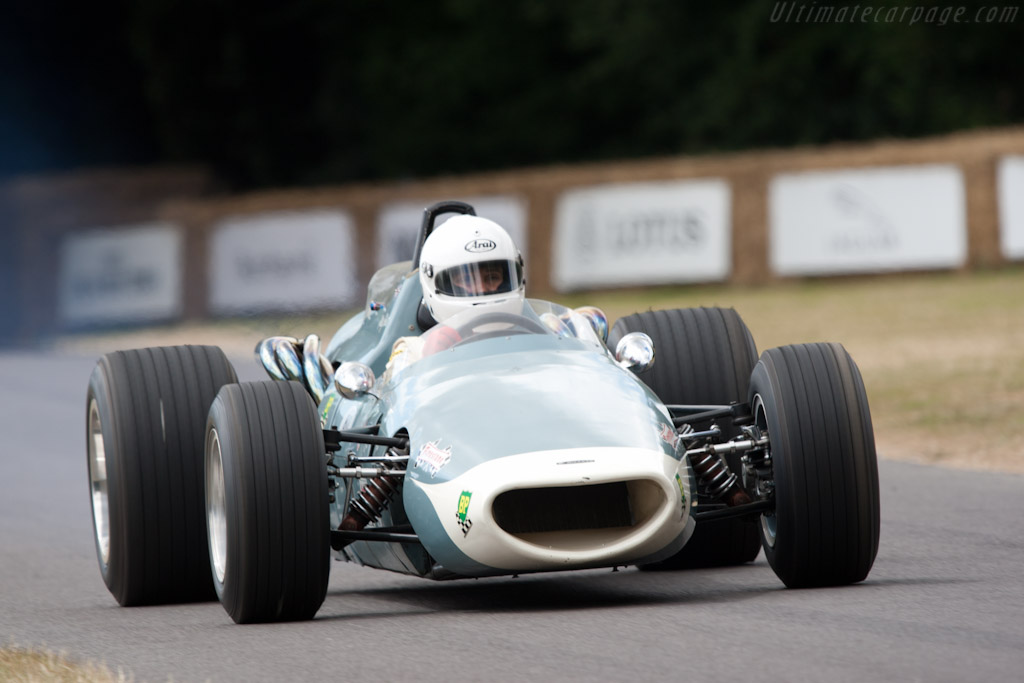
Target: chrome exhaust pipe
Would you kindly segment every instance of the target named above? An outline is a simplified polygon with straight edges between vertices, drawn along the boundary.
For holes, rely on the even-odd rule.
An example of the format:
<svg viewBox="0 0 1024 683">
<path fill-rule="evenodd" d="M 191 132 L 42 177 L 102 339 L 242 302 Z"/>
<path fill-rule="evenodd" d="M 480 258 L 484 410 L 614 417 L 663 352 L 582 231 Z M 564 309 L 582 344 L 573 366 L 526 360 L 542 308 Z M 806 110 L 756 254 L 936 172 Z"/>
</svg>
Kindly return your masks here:
<svg viewBox="0 0 1024 683">
<path fill-rule="evenodd" d="M 296 350 L 297 340 L 293 342 L 292 338 L 278 337 L 273 343 L 274 354 L 280 369 L 287 380 L 292 380 L 301 381 L 303 374 L 301 361 L 299 357 L 299 351 Z"/>
<path fill-rule="evenodd" d="M 279 337 L 269 337 L 262 340 L 256 345 L 255 350 L 256 359 L 262 366 L 272 379 L 279 380 L 287 379 L 278 365 L 276 359 L 273 344 Z"/>
<path fill-rule="evenodd" d="M 335 368 L 328 358 L 322 354 L 319 357 L 320 371 L 325 387 L 329 387 L 332 385 L 335 372 Z"/>
<path fill-rule="evenodd" d="M 607 344 L 609 331 L 609 324 L 606 314 L 600 309 L 594 306 L 585 306 L 574 309 L 579 314 L 589 321 L 595 333 L 603 343 Z"/>
<path fill-rule="evenodd" d="M 315 334 L 310 334 L 304 339 L 302 364 L 306 388 L 314 398 L 318 405 L 321 401 L 328 385 L 323 381 L 320 363 L 320 338 Z"/>
<path fill-rule="evenodd" d="M 301 379 L 301 364 L 298 358 L 298 352 L 295 347 L 299 344 L 298 340 L 292 337 L 284 336 L 272 336 L 262 340 L 254 347 L 257 360 L 272 378 L 278 380 Z"/>
<path fill-rule="evenodd" d="M 255 346 L 255 354 L 258 361 L 272 379 L 284 381 L 293 380 L 302 382 L 307 390 L 319 405 L 328 388 L 332 386 L 334 371 L 333 364 L 320 352 L 321 342 L 317 334 L 309 334 L 300 342 L 297 338 L 286 336 L 274 336 L 263 339 Z"/>
</svg>

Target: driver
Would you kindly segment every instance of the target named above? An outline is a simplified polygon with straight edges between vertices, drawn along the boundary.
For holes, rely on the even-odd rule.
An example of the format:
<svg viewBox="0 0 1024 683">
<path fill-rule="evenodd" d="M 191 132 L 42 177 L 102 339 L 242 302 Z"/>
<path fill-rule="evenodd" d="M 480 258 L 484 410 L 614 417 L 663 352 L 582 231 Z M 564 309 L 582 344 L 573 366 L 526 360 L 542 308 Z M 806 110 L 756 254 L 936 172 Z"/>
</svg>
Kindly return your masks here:
<svg viewBox="0 0 1024 683">
<path fill-rule="evenodd" d="M 496 261 L 489 261 L 469 266 L 461 266 L 451 269 L 450 278 L 453 290 L 460 296 L 481 296 L 498 292 L 506 286 L 507 278 L 507 271 L 504 263 Z"/>
<path fill-rule="evenodd" d="M 458 215 L 450 218 L 433 231 L 423 245 L 419 266 L 419 274 L 425 306 L 440 326 L 462 311 L 473 310 L 481 314 L 495 312 L 518 314 L 522 312 L 525 300 L 525 282 L 522 257 L 513 240 L 499 224 L 485 218 L 468 215 Z M 386 370 L 387 377 L 425 356 L 446 348 L 460 339 L 451 327 L 432 330 L 426 343 L 422 337 L 403 337 L 395 342 Z"/>
<path fill-rule="evenodd" d="M 437 322 L 442 324 L 457 313 L 470 309 L 483 313 L 498 311 L 519 314 L 522 310 L 525 286 L 522 257 L 508 233 L 495 222 L 477 216 L 459 215 L 451 218 L 435 229 L 425 242 L 421 254 L 419 275 L 426 305 Z"/>
</svg>

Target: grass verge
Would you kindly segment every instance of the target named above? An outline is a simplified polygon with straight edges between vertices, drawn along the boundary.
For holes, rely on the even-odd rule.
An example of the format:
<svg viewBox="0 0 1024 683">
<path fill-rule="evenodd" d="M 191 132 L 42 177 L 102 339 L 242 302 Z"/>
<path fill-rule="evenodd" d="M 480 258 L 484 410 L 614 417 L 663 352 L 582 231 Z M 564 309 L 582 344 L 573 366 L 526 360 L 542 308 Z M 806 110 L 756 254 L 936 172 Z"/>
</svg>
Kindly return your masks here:
<svg viewBox="0 0 1024 683">
<path fill-rule="evenodd" d="M 0 681 L 12 683 L 124 683 L 130 680 L 122 674 L 115 675 L 104 666 L 91 663 L 76 663 L 61 655 L 37 650 L 22 649 L 15 647 L 0 648 Z"/>
</svg>

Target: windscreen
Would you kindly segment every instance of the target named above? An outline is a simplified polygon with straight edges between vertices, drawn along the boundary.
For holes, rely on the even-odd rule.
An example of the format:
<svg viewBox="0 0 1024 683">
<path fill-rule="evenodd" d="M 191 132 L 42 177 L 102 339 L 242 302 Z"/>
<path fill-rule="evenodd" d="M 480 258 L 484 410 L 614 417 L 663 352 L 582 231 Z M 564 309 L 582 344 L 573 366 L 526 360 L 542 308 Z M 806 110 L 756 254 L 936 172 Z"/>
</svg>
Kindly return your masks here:
<svg viewBox="0 0 1024 683">
<path fill-rule="evenodd" d="M 590 321 L 575 311 L 553 303 L 530 298 L 521 315 L 505 313 L 492 313 L 485 310 L 471 309 L 457 314 L 443 324 L 433 327 L 422 336 L 424 356 L 450 348 L 456 344 L 461 345 L 484 339 L 509 338 L 525 334 L 535 334 L 576 339 L 603 353 L 607 353 L 605 346 L 594 330 Z"/>
</svg>

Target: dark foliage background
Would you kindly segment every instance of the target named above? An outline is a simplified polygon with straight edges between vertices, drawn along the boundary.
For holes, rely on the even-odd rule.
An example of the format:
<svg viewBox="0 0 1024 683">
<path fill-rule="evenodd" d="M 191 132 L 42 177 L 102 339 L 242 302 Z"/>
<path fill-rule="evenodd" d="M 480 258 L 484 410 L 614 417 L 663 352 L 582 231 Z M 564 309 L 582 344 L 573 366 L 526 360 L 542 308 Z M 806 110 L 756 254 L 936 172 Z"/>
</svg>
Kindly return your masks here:
<svg viewBox="0 0 1024 683">
<path fill-rule="evenodd" d="M 68 0 L 9 0 L 0 28 L 0 175 L 97 165 L 182 162 L 206 163 L 236 188 L 423 176 L 529 165 L 929 134 L 1024 121 L 1024 15 L 1007 24 L 805 23 L 771 21 L 780 3 L 750 0 L 726 3 L 667 0 L 436 0 L 106 0 L 97 4 Z M 876 7 L 955 7 L 933 2 L 887 0 Z M 966 5 L 965 17 L 973 18 L 978 4 Z"/>
</svg>

